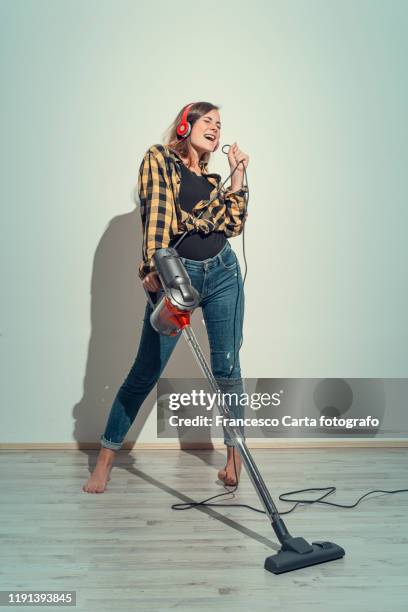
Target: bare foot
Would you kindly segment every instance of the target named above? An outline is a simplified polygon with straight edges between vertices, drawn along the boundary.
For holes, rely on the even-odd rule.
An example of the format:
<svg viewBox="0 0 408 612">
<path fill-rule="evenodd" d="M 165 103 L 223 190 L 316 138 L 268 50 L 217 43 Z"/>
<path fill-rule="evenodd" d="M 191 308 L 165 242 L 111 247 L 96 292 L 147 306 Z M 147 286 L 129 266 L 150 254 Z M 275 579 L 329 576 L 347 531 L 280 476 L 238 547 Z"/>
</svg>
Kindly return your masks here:
<svg viewBox="0 0 408 612">
<path fill-rule="evenodd" d="M 218 478 L 223 481 L 225 485 L 232 486 L 236 486 L 239 482 L 241 471 L 242 466 L 241 459 L 239 452 L 237 448 L 227 446 L 227 463 L 224 469 L 219 470 L 218 474 Z M 235 476 L 234 459 L 235 457 L 235 463 L 238 480 L 238 483 Z"/>
<path fill-rule="evenodd" d="M 113 464 L 115 455 L 115 451 L 102 447 L 99 453 L 94 471 L 92 472 L 91 476 L 82 488 L 83 492 L 94 493 L 102 493 L 105 491 L 107 483 L 110 479 L 110 474 Z"/>
</svg>

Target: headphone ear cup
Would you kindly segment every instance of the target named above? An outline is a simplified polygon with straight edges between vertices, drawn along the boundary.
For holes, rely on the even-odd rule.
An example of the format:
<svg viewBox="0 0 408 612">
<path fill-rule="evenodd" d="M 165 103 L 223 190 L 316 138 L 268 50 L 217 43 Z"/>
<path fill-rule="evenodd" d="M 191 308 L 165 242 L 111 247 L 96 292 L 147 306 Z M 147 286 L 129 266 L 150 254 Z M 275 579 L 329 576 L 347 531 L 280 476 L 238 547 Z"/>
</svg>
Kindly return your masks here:
<svg viewBox="0 0 408 612">
<path fill-rule="evenodd" d="M 190 134 L 191 130 L 191 126 L 190 122 L 186 121 L 181 121 L 177 127 L 177 135 L 181 137 L 181 138 L 185 138 Z"/>
<path fill-rule="evenodd" d="M 185 139 L 190 133 L 192 128 L 191 123 L 187 121 L 188 114 L 190 109 L 195 103 L 191 103 L 186 106 L 183 110 L 182 116 L 178 125 L 177 124 L 176 132 L 179 137 Z"/>
</svg>

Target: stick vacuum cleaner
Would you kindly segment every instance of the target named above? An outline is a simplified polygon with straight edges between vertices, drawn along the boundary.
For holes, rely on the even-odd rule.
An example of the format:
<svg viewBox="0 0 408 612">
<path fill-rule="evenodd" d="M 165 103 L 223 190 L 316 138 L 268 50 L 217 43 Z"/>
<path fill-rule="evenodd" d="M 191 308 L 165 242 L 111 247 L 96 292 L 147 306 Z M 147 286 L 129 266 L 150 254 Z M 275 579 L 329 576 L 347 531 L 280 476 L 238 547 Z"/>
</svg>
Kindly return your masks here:
<svg viewBox="0 0 408 612">
<path fill-rule="evenodd" d="M 223 396 L 195 336 L 190 323 L 190 316 L 199 303 L 199 294 L 192 285 L 188 274 L 175 248 L 168 247 L 156 250 L 153 258 L 163 289 L 156 293 L 145 291 L 153 310 L 150 319 L 151 325 L 159 334 L 172 336 L 182 332 L 217 398 Z M 229 408 L 221 399 L 218 408 L 221 414 L 226 420 L 226 427 L 237 447 L 248 475 L 270 520 L 274 531 L 281 544 L 280 552 L 265 559 L 264 568 L 275 575 L 313 565 L 338 559 L 346 555 L 343 548 L 329 541 L 316 541 L 310 544 L 303 538 L 290 535 L 277 509 L 250 453 L 237 427 L 228 423 L 233 417 Z M 155 302 L 151 297 L 156 296 Z"/>
</svg>

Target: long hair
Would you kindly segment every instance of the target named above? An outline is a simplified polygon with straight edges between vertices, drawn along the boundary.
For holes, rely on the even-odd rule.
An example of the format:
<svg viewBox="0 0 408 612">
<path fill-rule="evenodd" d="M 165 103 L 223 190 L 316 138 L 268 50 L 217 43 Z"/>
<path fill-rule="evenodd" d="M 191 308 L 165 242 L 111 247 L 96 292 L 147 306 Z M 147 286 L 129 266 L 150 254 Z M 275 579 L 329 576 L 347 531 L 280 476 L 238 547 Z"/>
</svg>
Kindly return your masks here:
<svg viewBox="0 0 408 612">
<path fill-rule="evenodd" d="M 179 138 L 176 131 L 177 126 L 181 119 L 185 105 L 179 112 L 174 120 L 165 133 L 163 139 L 163 143 L 175 151 L 184 158 L 187 158 L 187 165 L 190 166 L 193 160 L 192 149 L 190 142 L 190 135 L 186 138 L 182 139 Z M 187 115 L 187 121 L 189 121 L 192 127 L 197 120 L 198 119 L 212 110 L 219 110 L 220 107 L 208 102 L 201 101 L 193 104 Z M 200 162 L 208 163 L 211 153 L 207 152 L 200 157 Z"/>
</svg>

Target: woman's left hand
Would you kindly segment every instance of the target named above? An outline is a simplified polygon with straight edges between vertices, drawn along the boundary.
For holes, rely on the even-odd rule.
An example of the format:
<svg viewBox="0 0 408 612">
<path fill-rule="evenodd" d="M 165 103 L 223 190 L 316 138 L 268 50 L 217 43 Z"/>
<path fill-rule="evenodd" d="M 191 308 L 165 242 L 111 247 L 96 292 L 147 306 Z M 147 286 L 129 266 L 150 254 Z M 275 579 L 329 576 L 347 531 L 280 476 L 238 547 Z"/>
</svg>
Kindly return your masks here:
<svg viewBox="0 0 408 612">
<path fill-rule="evenodd" d="M 230 147 L 228 153 L 228 159 L 231 171 L 239 164 L 238 167 L 234 173 L 234 176 L 239 175 L 243 176 L 244 172 L 244 167 L 247 168 L 249 161 L 249 156 L 240 150 L 236 142 L 234 142 Z M 243 164 L 239 163 L 243 160 Z"/>
</svg>

